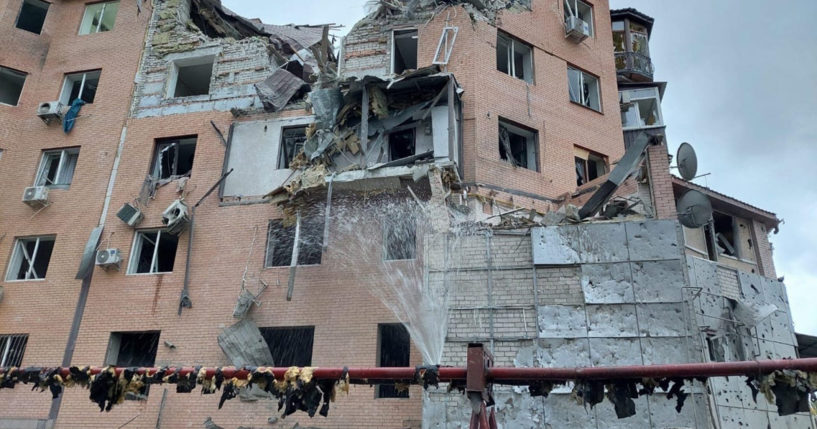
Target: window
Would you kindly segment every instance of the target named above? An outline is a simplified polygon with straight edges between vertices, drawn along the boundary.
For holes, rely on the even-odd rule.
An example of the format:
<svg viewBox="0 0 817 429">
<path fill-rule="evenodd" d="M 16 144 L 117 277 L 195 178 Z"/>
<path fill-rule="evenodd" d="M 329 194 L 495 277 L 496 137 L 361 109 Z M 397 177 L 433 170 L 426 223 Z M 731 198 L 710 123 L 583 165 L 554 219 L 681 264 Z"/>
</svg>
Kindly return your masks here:
<svg viewBox="0 0 817 429">
<path fill-rule="evenodd" d="M 594 76 L 574 68 L 568 66 L 568 73 L 569 95 L 571 101 L 580 104 L 597 111 L 601 111 L 600 104 L 600 95 L 598 78 Z"/>
<path fill-rule="evenodd" d="M 405 327 L 401 324 L 378 324 L 378 346 L 377 367 L 408 367 L 410 364 L 410 339 L 409 334 Z M 382 384 L 377 386 L 376 394 L 376 398 L 409 398 L 408 390 L 398 391 L 393 384 Z"/>
<path fill-rule="evenodd" d="M 399 75 L 407 70 L 412 70 L 417 68 L 417 57 L 418 33 L 415 28 L 410 30 L 395 30 L 393 34 L 392 59 L 392 72 Z"/>
<path fill-rule="evenodd" d="M 625 29 L 623 21 L 612 21 L 613 38 L 614 48 L 614 52 L 626 52 L 626 36 Z"/>
<path fill-rule="evenodd" d="M 20 280 L 29 280 L 44 279 L 46 275 L 55 240 L 55 236 L 43 236 L 41 237 L 18 238 L 15 243 L 6 278 L 7 281 Z"/>
<path fill-rule="evenodd" d="M 150 231 L 136 231 L 133 246 L 131 253 L 128 274 L 159 273 L 163 273 L 172 272 L 173 270 L 178 242 L 178 237 L 163 230 L 154 230 Z"/>
<path fill-rule="evenodd" d="M 713 217 L 714 241 L 719 255 L 720 254 L 736 257 L 740 256 L 737 248 L 738 238 L 738 232 L 736 226 L 735 220 L 732 216 L 721 213 L 714 212 L 712 216 Z"/>
<path fill-rule="evenodd" d="M 0 103 L 12 106 L 17 106 L 26 78 L 27 74 L 23 72 L 0 66 Z"/>
<path fill-rule="evenodd" d="M 69 148 L 67 149 L 61 149 L 44 151 L 42 157 L 35 182 L 35 186 L 63 187 L 66 188 L 71 184 L 79 153 L 79 148 Z"/>
<path fill-rule="evenodd" d="M 415 258 L 416 250 L 416 221 L 414 217 L 410 216 L 406 217 L 395 217 L 386 219 L 384 227 L 383 241 L 384 245 L 384 260 L 407 260 Z"/>
<path fill-rule="evenodd" d="M 289 168 L 289 166 L 292 161 L 303 149 L 304 144 L 306 140 L 306 126 L 300 126 L 298 127 L 285 128 L 282 130 L 281 143 L 281 152 L 279 157 L 278 166 L 279 169 Z"/>
<path fill-rule="evenodd" d="M 80 25 L 79 34 L 83 35 L 108 31 L 113 29 L 117 12 L 118 11 L 119 1 L 113 1 L 89 4 L 86 5 L 85 12 Z"/>
<path fill-rule="evenodd" d="M 411 123 L 408 128 L 398 129 L 388 134 L 389 152 L 389 160 L 392 161 L 408 157 L 415 155 L 415 143 L 416 123 Z"/>
<path fill-rule="evenodd" d="M 322 254 L 324 223 L 323 217 L 316 217 L 310 218 L 300 218 L 300 228 L 296 221 L 296 225 L 284 226 L 283 220 L 271 220 L 269 224 L 268 239 L 265 261 L 265 267 L 291 266 L 292 256 L 295 249 L 295 237 L 297 232 L 299 237 L 297 265 L 316 265 L 321 263 Z"/>
<path fill-rule="evenodd" d="M 520 166 L 531 170 L 538 171 L 537 154 L 537 131 L 500 119 L 499 124 L 499 148 L 500 158 L 515 166 Z"/>
<path fill-rule="evenodd" d="M 111 332 L 106 358 L 105 365 L 113 365 L 119 367 L 154 367 L 159 341 L 160 331 L 148 331 L 146 332 Z M 144 385 L 137 393 L 126 392 L 125 399 L 146 399 L 148 394 L 148 385 Z"/>
<path fill-rule="evenodd" d="M 623 128 L 630 129 L 663 125 L 658 88 L 644 88 L 620 92 L 622 100 L 629 99 L 629 103 L 622 103 L 621 116 Z"/>
<path fill-rule="evenodd" d="M 648 42 L 649 38 L 647 28 L 640 24 L 633 22 L 629 22 L 631 46 L 631 51 L 649 57 L 649 52 Z"/>
<path fill-rule="evenodd" d="M 23 357 L 28 338 L 28 334 L 13 334 L 9 335 L 0 335 L 0 367 L 20 367 L 22 362 Z"/>
<path fill-rule="evenodd" d="M 40 35 L 46 16 L 50 4 L 41 0 L 23 0 L 16 24 L 16 28 L 32 32 Z"/>
<path fill-rule="evenodd" d="M 196 136 L 166 138 L 156 140 L 156 144 L 150 172 L 151 177 L 158 179 L 171 179 L 176 177 L 190 175 L 192 169 L 197 139 Z"/>
<path fill-rule="evenodd" d="M 572 16 L 574 16 L 588 24 L 590 31 L 590 37 L 593 37 L 594 32 L 593 15 L 593 11 L 592 6 L 580 0 L 564 0 L 564 16 L 566 21 Z"/>
<path fill-rule="evenodd" d="M 305 326 L 303 327 L 268 327 L 259 329 L 271 352 L 273 359 L 274 366 L 279 367 L 285 367 L 298 366 L 300 367 L 311 366 L 312 362 L 312 353 L 314 337 L 314 326 Z"/>
<path fill-rule="evenodd" d="M 214 56 L 203 57 L 180 60 L 174 62 L 172 74 L 168 87 L 169 89 L 168 98 L 207 95 L 209 93 L 214 61 Z"/>
<path fill-rule="evenodd" d="M 574 147 L 574 157 L 577 181 L 577 186 L 580 186 L 593 180 L 603 175 L 607 172 L 607 165 L 604 156 L 578 147 Z"/>
<path fill-rule="evenodd" d="M 68 74 L 65 77 L 63 88 L 60 97 L 60 102 L 65 105 L 69 105 L 78 98 L 89 104 L 93 103 L 97 89 L 101 72 L 100 70 L 94 70 L 92 71 Z"/>
<path fill-rule="evenodd" d="M 511 37 L 511 36 L 498 32 L 497 39 L 497 70 L 523 80 L 529 83 L 533 83 L 533 51 L 531 46 Z"/>
</svg>

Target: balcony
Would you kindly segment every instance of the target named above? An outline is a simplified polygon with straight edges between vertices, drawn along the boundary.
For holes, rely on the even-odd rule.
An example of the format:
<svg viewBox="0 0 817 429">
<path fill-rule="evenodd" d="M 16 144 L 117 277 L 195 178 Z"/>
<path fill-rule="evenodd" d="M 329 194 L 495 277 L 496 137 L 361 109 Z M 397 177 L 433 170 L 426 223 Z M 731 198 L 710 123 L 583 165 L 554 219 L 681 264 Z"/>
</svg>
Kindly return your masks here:
<svg viewBox="0 0 817 429">
<path fill-rule="evenodd" d="M 615 52 L 615 62 L 617 74 L 628 78 L 633 81 L 652 81 L 654 72 L 654 67 L 651 61 L 650 57 L 636 52 Z"/>
</svg>

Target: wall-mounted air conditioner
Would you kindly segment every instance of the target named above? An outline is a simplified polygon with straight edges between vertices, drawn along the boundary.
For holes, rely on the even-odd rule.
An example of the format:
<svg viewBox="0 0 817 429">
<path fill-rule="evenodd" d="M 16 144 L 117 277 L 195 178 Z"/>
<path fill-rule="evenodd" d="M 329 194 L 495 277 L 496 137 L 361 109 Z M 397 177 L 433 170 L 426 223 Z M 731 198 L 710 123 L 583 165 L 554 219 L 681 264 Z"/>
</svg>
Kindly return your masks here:
<svg viewBox="0 0 817 429">
<path fill-rule="evenodd" d="M 114 268 L 117 270 L 119 270 L 122 259 L 120 249 L 109 248 L 111 249 L 102 249 L 98 250 L 95 261 L 95 264 L 105 269 Z"/>
<path fill-rule="evenodd" d="M 25 188 L 24 194 L 21 201 L 34 208 L 40 208 L 48 204 L 48 188 L 44 186 L 34 186 Z"/>
<path fill-rule="evenodd" d="M 180 200 L 175 200 L 162 214 L 162 221 L 167 227 L 168 232 L 174 235 L 179 235 L 186 229 L 189 223 L 188 207 Z"/>
<path fill-rule="evenodd" d="M 590 25 L 586 22 L 574 16 L 566 18 L 565 27 L 566 37 L 577 43 L 582 41 L 591 35 Z"/>
<path fill-rule="evenodd" d="M 136 227 L 143 219 L 143 215 L 139 209 L 128 203 L 125 203 L 121 209 L 117 213 L 117 217 L 127 224 L 132 227 Z"/>
<path fill-rule="evenodd" d="M 48 102 L 43 102 L 39 103 L 37 110 L 37 116 L 41 118 L 48 125 L 52 120 L 62 121 L 62 104 L 58 101 L 50 101 Z"/>
</svg>

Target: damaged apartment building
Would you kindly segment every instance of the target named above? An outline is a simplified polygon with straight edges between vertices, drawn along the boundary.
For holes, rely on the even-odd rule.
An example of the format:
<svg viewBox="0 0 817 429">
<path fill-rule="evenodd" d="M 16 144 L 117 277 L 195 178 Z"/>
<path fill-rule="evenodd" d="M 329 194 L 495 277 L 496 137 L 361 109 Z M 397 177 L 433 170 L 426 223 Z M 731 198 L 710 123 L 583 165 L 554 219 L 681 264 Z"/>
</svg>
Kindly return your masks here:
<svg viewBox="0 0 817 429">
<path fill-rule="evenodd" d="M 347 367 L 463 365 L 468 343 L 484 343 L 499 366 L 570 367 L 729 361 L 796 357 L 796 341 L 784 285 L 776 279 L 768 235 L 780 225 L 776 215 L 671 174 L 660 103 L 667 83 L 654 81 L 648 46 L 654 20 L 634 9 L 610 10 L 607 0 L 378 0 L 369 3 L 369 14 L 339 39 L 336 25 L 274 25 L 236 15 L 217 0 L 119 0 L 91 3 L 72 0 L 11 0 L 0 4 L 0 178 L 0 260 L 8 261 L 0 288 L 0 367 L 62 365 Z M 0 427 L 321 427 L 453 428 L 466 426 L 472 410 L 465 396 L 442 385 L 425 391 L 421 386 L 356 386 L 336 398 L 328 416 L 284 415 L 266 392 L 246 388 L 220 408 L 217 397 L 178 393 L 160 384 L 134 392 L 109 412 L 100 414 L 84 389 L 66 389 L 59 398 L 22 389 L 0 389 Z M 546 398 L 526 387 L 493 387 L 500 427 L 653 427 L 657 428 L 814 427 L 806 409 L 780 408 L 736 378 L 688 382 L 680 405 L 662 393 L 639 397 L 624 409 L 608 400 L 591 407 L 576 404 L 575 385 L 555 386 Z M 690 190 L 704 195 L 712 216 L 685 201 Z"/>
</svg>

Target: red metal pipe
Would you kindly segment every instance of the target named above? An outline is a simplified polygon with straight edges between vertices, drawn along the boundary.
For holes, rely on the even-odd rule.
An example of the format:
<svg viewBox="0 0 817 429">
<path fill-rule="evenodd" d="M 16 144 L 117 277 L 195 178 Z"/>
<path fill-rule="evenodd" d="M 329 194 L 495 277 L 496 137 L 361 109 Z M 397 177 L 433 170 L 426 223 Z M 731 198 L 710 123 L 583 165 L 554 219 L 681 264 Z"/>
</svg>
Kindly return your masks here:
<svg viewBox="0 0 817 429">
<path fill-rule="evenodd" d="M 514 368 L 492 367 L 486 368 L 486 377 L 488 381 L 497 384 L 516 384 L 538 380 L 550 381 L 573 380 L 602 380 L 677 377 L 683 378 L 746 375 L 755 375 L 783 369 L 795 369 L 817 373 L 817 358 L 797 359 L 677 364 L 662 365 L 572 368 Z M 351 383 L 367 383 L 397 381 L 415 382 L 415 367 L 376 367 L 374 368 L 348 368 L 348 373 Z M 439 378 L 442 382 L 455 381 L 465 381 L 467 373 L 466 368 L 458 367 L 440 367 Z M 326 379 L 340 379 L 345 369 L 334 367 L 318 367 L 313 370 L 313 378 L 317 380 Z M 222 369 L 222 375 L 226 378 L 246 379 L 249 374 L 247 370 L 228 367 Z M 185 376 L 196 370 L 192 367 L 172 367 L 165 370 L 166 376 L 175 373 L 181 376 Z M 270 368 L 277 379 L 282 379 L 288 368 Z M 161 368 L 139 368 L 137 372 L 144 375 L 146 370 L 153 374 Z M 216 372 L 216 368 L 205 368 L 207 378 L 212 377 Z M 91 374 L 97 374 L 105 368 L 91 367 Z M 64 367 L 59 369 L 62 376 L 67 376 L 70 370 Z M 123 368 L 116 368 L 117 375 Z M 0 372 L 4 372 L 7 368 L 0 368 Z"/>
</svg>

